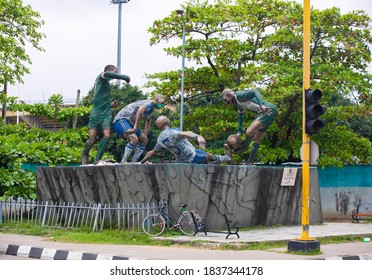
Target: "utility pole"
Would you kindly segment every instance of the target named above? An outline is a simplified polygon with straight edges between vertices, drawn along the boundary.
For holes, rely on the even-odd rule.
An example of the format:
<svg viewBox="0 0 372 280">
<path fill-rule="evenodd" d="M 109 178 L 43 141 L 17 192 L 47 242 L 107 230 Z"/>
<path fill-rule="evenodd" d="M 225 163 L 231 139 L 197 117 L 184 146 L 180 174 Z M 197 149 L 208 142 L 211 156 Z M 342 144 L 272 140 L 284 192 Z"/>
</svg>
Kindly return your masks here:
<svg viewBox="0 0 372 280">
<path fill-rule="evenodd" d="M 182 37 L 182 57 L 181 76 L 181 95 L 180 114 L 180 131 L 184 130 L 183 129 L 183 119 L 184 99 L 184 82 L 185 74 L 184 76 L 185 62 L 185 24 L 184 11 L 182 10 L 176 10 L 177 14 L 179 14 L 182 18 L 183 22 Z"/>
<path fill-rule="evenodd" d="M 131 0 L 112 0 L 111 3 L 114 4 L 118 4 L 118 35 L 117 54 L 117 65 L 118 73 L 121 74 L 121 35 L 122 17 L 122 5 L 123 3 L 127 3 Z M 120 80 L 117 80 L 117 83 L 120 84 Z"/>
</svg>

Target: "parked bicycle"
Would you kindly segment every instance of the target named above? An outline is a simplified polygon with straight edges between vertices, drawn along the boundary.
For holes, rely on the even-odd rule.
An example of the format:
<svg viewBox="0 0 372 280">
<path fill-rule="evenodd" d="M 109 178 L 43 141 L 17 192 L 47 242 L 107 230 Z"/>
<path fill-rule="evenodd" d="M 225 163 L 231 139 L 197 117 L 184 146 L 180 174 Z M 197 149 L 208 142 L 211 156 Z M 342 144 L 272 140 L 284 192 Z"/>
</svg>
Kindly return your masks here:
<svg viewBox="0 0 372 280">
<path fill-rule="evenodd" d="M 179 204 L 179 213 L 177 218 L 174 218 L 169 215 L 167 205 L 167 200 L 161 200 L 159 204 L 159 212 L 151 214 L 144 218 L 142 225 L 142 228 L 145 233 L 150 236 L 157 236 L 163 233 L 166 227 L 179 228 L 182 233 L 186 235 L 195 235 L 197 232 L 206 227 L 205 222 L 195 210 L 188 210 L 186 204 Z"/>
</svg>

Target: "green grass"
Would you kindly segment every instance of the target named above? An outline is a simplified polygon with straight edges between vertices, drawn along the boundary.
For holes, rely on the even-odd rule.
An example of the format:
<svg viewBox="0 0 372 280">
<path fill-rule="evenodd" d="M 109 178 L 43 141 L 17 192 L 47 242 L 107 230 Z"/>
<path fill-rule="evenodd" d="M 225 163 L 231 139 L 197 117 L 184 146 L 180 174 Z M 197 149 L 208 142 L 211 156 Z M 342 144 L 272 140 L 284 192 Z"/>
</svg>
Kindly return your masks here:
<svg viewBox="0 0 372 280">
<path fill-rule="evenodd" d="M 112 229 L 106 229 L 101 232 L 94 232 L 90 229 L 65 229 L 63 228 L 59 229 L 43 227 L 29 223 L 18 224 L 10 223 L 0 225 L 0 232 L 17 234 L 32 235 L 44 237 L 49 240 L 64 242 L 78 243 L 101 244 L 139 245 L 168 246 L 173 245 L 173 242 L 168 240 L 157 240 L 150 237 L 145 234 L 132 231 Z"/>
<path fill-rule="evenodd" d="M 0 232 L 16 234 L 32 235 L 39 236 L 48 236 L 55 229 L 51 229 L 44 227 L 43 227 L 30 223 L 2 223 L 4 224 L 0 224 Z"/>
</svg>

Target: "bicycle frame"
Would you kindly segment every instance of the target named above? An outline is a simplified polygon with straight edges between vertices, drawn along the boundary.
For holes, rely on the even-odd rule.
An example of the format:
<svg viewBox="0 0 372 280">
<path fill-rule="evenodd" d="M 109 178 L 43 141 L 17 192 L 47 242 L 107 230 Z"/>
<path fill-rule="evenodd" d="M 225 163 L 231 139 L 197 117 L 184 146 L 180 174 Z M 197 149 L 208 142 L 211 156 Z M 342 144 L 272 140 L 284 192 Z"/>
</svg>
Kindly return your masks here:
<svg viewBox="0 0 372 280">
<path fill-rule="evenodd" d="M 167 205 L 168 205 L 166 200 L 161 200 L 159 204 L 159 214 L 165 219 L 166 223 L 166 227 L 169 229 L 171 226 L 176 227 L 177 227 L 177 221 L 179 217 L 183 212 L 187 211 L 187 207 L 185 204 L 181 204 L 179 207 L 178 215 L 179 216 L 175 217 L 169 214 L 168 208 Z"/>
<path fill-rule="evenodd" d="M 188 210 L 186 204 L 181 204 L 179 208 L 179 212 L 177 218 L 172 217 L 169 213 L 166 200 L 161 200 L 159 204 L 159 212 L 150 214 L 143 219 L 142 227 L 145 233 L 150 236 L 159 236 L 167 226 L 168 230 L 171 226 L 180 230 L 184 234 L 188 235 L 195 234 L 199 231 L 201 227 L 205 228 L 205 220 L 202 220 L 199 214 L 194 210 Z"/>
</svg>

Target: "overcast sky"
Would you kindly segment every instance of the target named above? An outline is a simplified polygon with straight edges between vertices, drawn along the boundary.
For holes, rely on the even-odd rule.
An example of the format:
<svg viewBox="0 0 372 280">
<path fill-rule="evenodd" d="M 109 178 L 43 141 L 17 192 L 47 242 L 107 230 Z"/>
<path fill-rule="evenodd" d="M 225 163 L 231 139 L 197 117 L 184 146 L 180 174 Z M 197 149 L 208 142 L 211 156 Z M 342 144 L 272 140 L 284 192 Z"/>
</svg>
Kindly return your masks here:
<svg viewBox="0 0 372 280">
<path fill-rule="evenodd" d="M 18 96 L 20 100 L 31 101 L 47 101 L 51 95 L 61 93 L 65 99 L 75 100 L 77 89 L 81 90 L 81 97 L 86 95 L 93 86 L 95 79 L 107 64 L 117 64 L 118 12 L 118 5 L 111 4 L 110 0 L 63 0 L 59 1 L 31 0 L 24 0 L 24 4 L 30 4 L 32 8 L 40 13 L 45 23 L 42 32 L 46 34 L 46 38 L 40 43 L 46 52 L 28 50 L 33 64 L 29 67 L 32 74 L 24 76 L 24 84 L 17 84 L 8 88 L 8 95 L 13 96 Z M 122 31 L 121 72 L 130 76 L 132 85 L 136 85 L 146 91 L 143 85 L 146 81 L 143 74 L 180 69 L 182 64 L 181 60 L 166 55 L 163 49 L 166 45 L 162 44 L 150 47 L 148 29 L 155 20 L 164 18 L 172 11 L 181 7 L 183 0 L 131 0 L 127 3 L 122 5 Z M 333 6 L 340 7 L 343 13 L 352 10 L 365 10 L 372 18 L 372 0 L 310 0 L 311 5 L 315 8 L 322 9 Z M 181 43 L 173 40 L 173 44 Z M 299 4 L 304 1 L 298 0 Z"/>
</svg>

